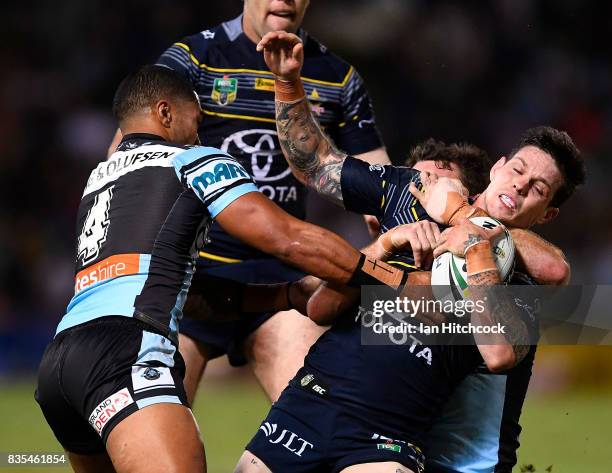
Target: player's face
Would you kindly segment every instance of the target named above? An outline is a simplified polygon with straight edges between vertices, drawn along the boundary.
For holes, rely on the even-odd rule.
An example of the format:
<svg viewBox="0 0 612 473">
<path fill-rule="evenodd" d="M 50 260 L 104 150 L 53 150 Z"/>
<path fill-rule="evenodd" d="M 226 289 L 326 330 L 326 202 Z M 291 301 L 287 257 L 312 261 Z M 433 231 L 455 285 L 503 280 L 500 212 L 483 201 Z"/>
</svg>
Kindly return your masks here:
<svg viewBox="0 0 612 473">
<path fill-rule="evenodd" d="M 537 223 L 545 223 L 557 215 L 558 209 L 550 206 L 551 199 L 562 184 L 563 178 L 553 158 L 546 152 L 534 146 L 527 146 L 522 148 L 510 159 L 503 157 L 492 167 L 490 175 L 492 181 L 481 197 L 479 205 L 483 204 L 484 209 L 489 215 L 502 221 L 509 226 L 521 228 L 528 228 Z"/>
<path fill-rule="evenodd" d="M 458 166 L 453 163 L 449 163 L 446 165 L 437 161 L 430 160 L 416 162 L 413 168 L 415 169 L 432 173 L 437 175 L 441 177 L 445 177 L 457 179 L 461 179 L 461 174 Z"/>
<path fill-rule="evenodd" d="M 288 32 L 295 33 L 300 26 L 309 3 L 309 0 L 244 0 L 244 28 L 245 32 L 250 39 L 259 41 L 265 34 L 271 31 L 283 30 Z"/>
<path fill-rule="evenodd" d="M 202 119 L 202 113 L 199 104 L 192 100 L 180 100 L 173 103 L 172 123 L 170 131 L 170 141 L 179 144 L 188 145 L 199 144 L 198 129 Z"/>
</svg>

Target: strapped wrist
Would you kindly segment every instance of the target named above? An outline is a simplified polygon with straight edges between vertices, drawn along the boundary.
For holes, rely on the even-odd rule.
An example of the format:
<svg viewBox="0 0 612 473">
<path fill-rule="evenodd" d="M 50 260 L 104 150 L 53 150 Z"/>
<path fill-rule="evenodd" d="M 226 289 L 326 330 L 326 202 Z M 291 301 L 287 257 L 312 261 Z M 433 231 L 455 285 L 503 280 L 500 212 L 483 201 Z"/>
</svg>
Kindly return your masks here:
<svg viewBox="0 0 612 473">
<path fill-rule="evenodd" d="M 293 80 L 285 80 L 277 78 L 275 80 L 275 100 L 284 103 L 296 103 L 302 100 L 306 97 L 302 82 L 300 78 Z"/>
<path fill-rule="evenodd" d="M 465 256 L 468 276 L 487 271 L 497 270 L 497 266 L 493 255 L 490 241 L 486 240 L 481 240 L 466 247 L 465 252 Z"/>
</svg>

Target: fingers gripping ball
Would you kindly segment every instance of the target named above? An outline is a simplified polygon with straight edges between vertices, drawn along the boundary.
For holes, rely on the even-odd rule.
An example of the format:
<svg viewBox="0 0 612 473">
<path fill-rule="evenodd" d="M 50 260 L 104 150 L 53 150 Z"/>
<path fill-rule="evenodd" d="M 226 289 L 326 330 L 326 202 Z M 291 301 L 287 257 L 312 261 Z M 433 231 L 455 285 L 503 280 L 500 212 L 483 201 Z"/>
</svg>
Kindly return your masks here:
<svg viewBox="0 0 612 473">
<path fill-rule="evenodd" d="M 437 257 L 433 262 L 431 283 L 433 293 L 437 300 L 444 301 L 459 301 L 467 298 L 469 291 L 467 279 L 466 259 L 453 255 L 449 252 L 445 252 Z M 515 259 L 515 248 L 513 240 L 508 230 L 504 228 L 504 232 L 492 241 L 492 247 L 495 262 L 500 273 L 501 280 L 506 282 L 512 277 Z M 484 228 L 493 229 L 502 224 L 491 217 L 472 217 L 469 221 Z"/>
</svg>

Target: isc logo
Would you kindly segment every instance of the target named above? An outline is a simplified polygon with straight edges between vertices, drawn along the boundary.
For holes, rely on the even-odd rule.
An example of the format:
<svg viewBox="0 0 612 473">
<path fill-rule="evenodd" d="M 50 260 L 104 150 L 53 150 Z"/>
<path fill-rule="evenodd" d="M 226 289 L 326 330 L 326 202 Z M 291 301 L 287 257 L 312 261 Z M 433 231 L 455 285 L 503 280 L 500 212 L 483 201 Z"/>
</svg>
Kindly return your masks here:
<svg viewBox="0 0 612 473">
<path fill-rule="evenodd" d="M 242 178 L 249 178 L 249 176 L 243 168 L 238 163 L 224 162 L 217 163 L 211 171 L 206 171 L 202 172 L 193 179 L 192 184 L 194 188 L 198 188 L 202 191 L 206 191 L 209 186 L 225 181 Z"/>
<path fill-rule="evenodd" d="M 312 386 L 312 390 L 316 392 L 321 395 L 323 395 L 326 393 L 326 389 L 325 389 L 317 384 L 316 384 Z"/>
</svg>

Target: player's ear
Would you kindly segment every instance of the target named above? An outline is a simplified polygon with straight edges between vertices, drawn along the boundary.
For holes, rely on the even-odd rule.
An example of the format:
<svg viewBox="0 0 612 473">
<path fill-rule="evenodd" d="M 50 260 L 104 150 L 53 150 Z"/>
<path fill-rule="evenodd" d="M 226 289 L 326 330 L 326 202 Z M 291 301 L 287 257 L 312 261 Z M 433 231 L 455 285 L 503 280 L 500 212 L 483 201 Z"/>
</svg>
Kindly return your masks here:
<svg viewBox="0 0 612 473">
<path fill-rule="evenodd" d="M 559 213 L 559 208 L 555 207 L 548 207 L 544 213 L 536 222 L 538 224 L 544 224 L 549 222 L 555 218 Z"/>
<path fill-rule="evenodd" d="M 490 180 L 494 180 L 493 179 L 498 170 L 505 165 L 508 160 L 506 156 L 502 156 L 493 166 L 490 171 Z"/>
<path fill-rule="evenodd" d="M 155 113 L 159 121 L 164 127 L 168 128 L 172 120 L 172 111 L 169 102 L 163 100 L 159 100 L 155 105 Z"/>
</svg>

